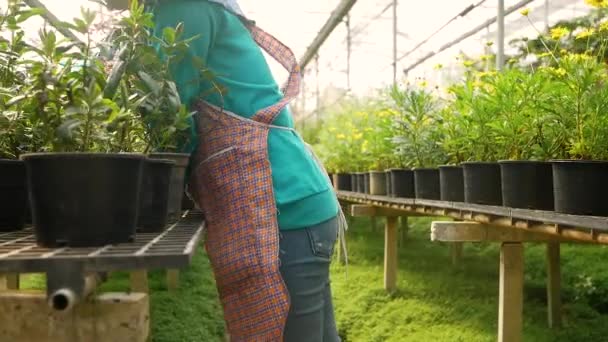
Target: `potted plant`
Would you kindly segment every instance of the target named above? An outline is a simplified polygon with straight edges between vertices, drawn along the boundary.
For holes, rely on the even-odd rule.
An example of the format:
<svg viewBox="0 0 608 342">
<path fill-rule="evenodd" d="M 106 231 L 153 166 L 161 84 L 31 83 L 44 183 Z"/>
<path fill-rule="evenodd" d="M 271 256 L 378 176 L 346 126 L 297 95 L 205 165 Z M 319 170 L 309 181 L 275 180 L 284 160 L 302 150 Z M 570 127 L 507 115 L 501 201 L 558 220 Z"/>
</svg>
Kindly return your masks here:
<svg viewBox="0 0 608 342">
<path fill-rule="evenodd" d="M 176 222 L 181 215 L 185 183 L 185 176 L 190 157 L 188 153 L 180 153 L 182 147 L 191 144 L 193 116 L 181 102 L 177 88 L 170 71 L 171 66 L 184 58 L 188 47 L 197 38 L 181 39 L 183 28 L 181 24 L 174 28 L 165 28 L 159 38 L 152 35 L 153 27 L 152 14 L 144 10 L 144 6 L 133 0 L 130 8 L 129 17 L 121 19 L 112 35 L 118 60 L 113 69 L 117 75 L 124 72 L 124 76 L 114 78 L 124 80 L 126 89 L 131 90 L 138 101 L 138 112 L 144 128 L 145 153 L 149 155 L 148 163 L 150 167 L 145 168 L 149 182 L 157 183 L 156 192 L 152 192 L 150 188 L 146 188 L 142 200 L 153 205 L 149 207 L 154 209 L 142 211 L 141 216 L 147 216 L 148 230 L 161 230 L 167 221 L 158 209 L 164 207 L 163 202 L 168 201 L 167 214 L 170 222 Z M 170 177 L 169 187 L 165 190 L 160 184 L 166 183 L 165 177 Z M 173 161 L 173 166 L 168 172 L 166 160 Z M 204 71 L 201 65 L 201 76 Z M 158 46 L 158 52 L 153 46 Z"/>
<path fill-rule="evenodd" d="M 387 174 L 386 170 L 393 164 L 394 156 L 394 145 L 393 145 L 391 128 L 396 112 L 379 104 L 369 103 L 370 109 L 368 119 L 363 129 L 363 134 L 364 142 L 362 146 L 362 153 L 367 157 L 369 168 L 369 193 L 372 195 L 382 196 L 387 195 Z"/>
<path fill-rule="evenodd" d="M 553 210 L 553 185 L 551 164 L 545 161 L 551 150 L 555 137 L 550 134 L 548 122 L 549 116 L 546 112 L 547 104 L 557 100 L 552 94 L 554 88 L 551 83 L 551 76 L 543 69 L 531 73 L 515 68 L 511 68 L 485 77 L 484 82 L 490 85 L 491 93 L 484 88 L 481 95 L 493 108 L 496 118 L 490 125 L 494 133 L 501 173 L 501 186 L 503 205 L 508 207 L 541 210 Z"/>
<path fill-rule="evenodd" d="M 440 131 L 438 127 L 439 119 L 437 115 L 438 104 L 432 94 L 424 89 L 416 89 L 409 87 L 402 89 L 395 85 L 391 90 L 390 95 L 398 114 L 394 123 L 394 136 L 392 140 L 396 147 L 396 152 L 400 159 L 405 160 L 408 166 L 413 167 L 415 198 L 440 200 L 440 186 L 439 171 L 436 166 L 443 156 L 438 144 Z"/>
<path fill-rule="evenodd" d="M 27 197 L 25 164 L 18 159 L 22 153 L 29 151 L 33 148 L 33 143 L 31 126 L 19 106 L 15 106 L 14 102 L 18 102 L 23 85 L 23 73 L 19 64 L 22 55 L 28 51 L 27 45 L 24 40 L 25 34 L 21 26 L 27 19 L 40 13 L 37 9 L 28 9 L 21 1 L 9 1 L 6 13 L 0 16 L 0 30 L 6 34 L 4 39 L 0 40 L 0 181 L 0 231 L 21 230 L 28 219 L 29 207 Z"/>
<path fill-rule="evenodd" d="M 130 125 L 137 122 L 133 112 L 104 97 L 106 79 L 103 65 L 92 56 L 93 46 L 89 31 L 96 16 L 91 12 L 83 9 L 81 18 L 69 27 L 87 36 L 86 44 L 71 44 L 59 42 L 54 31 L 45 29 L 40 30 L 40 47 L 32 49 L 37 56 L 21 63 L 28 66 L 21 105 L 31 125 L 36 139 L 41 142 L 35 153 L 21 155 L 21 159 L 25 161 L 36 235 L 39 244 L 46 247 L 66 246 L 94 246 L 133 241 L 137 218 L 141 173 L 145 158 L 144 154 L 126 153 L 137 141 L 137 129 Z"/>
<path fill-rule="evenodd" d="M 451 86 L 450 91 L 454 97 L 450 106 L 454 113 L 450 120 L 454 120 L 459 133 L 450 137 L 450 142 L 444 145 L 450 155 L 459 155 L 465 162 L 461 164 L 463 168 L 464 200 L 468 203 L 491 205 L 502 205 L 502 199 L 500 167 L 496 161 L 497 154 L 495 140 L 491 126 L 495 117 L 492 106 L 480 97 L 480 88 L 487 86 L 472 77 L 468 77 L 463 83 Z"/>
<path fill-rule="evenodd" d="M 451 148 L 451 144 L 457 141 L 460 137 L 460 122 L 456 116 L 457 114 L 450 105 L 442 108 L 439 116 L 438 125 L 440 132 L 440 136 L 439 145 L 445 155 L 447 160 L 447 164 L 439 166 L 440 190 L 440 198 L 442 201 L 455 202 L 464 202 L 464 180 L 463 169 L 460 164 L 463 160 L 459 150 Z"/>
<path fill-rule="evenodd" d="M 567 55 L 561 59 L 559 65 L 566 73 L 560 73 L 558 80 L 567 92 L 567 96 L 561 96 L 559 107 L 554 107 L 557 134 L 564 137 L 565 147 L 561 153 L 557 153 L 553 162 L 553 175 L 555 203 L 555 211 L 562 213 L 582 215 L 608 216 L 608 206 L 602 198 L 608 189 L 608 180 L 605 175 L 608 170 L 608 156 L 606 142 L 608 138 L 608 118 L 605 114 L 608 110 L 608 79 L 605 65 L 590 55 Z"/>
</svg>

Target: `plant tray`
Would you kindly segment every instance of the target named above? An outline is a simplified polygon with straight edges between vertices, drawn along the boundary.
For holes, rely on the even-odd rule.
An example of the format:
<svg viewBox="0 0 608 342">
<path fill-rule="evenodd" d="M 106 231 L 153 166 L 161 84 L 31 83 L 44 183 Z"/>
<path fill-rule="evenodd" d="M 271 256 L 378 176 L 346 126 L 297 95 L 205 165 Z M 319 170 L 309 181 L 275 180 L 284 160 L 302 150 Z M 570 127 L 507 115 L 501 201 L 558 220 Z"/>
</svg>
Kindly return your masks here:
<svg viewBox="0 0 608 342">
<path fill-rule="evenodd" d="M 77 264 L 82 266 L 84 271 L 95 271 L 100 272 L 124 270 L 182 268 L 187 267 L 190 263 L 194 252 L 202 237 L 204 229 L 203 217 L 201 212 L 188 212 L 177 222 L 161 233 L 137 233 L 135 242 L 129 243 L 90 248 L 72 248 L 68 247 L 52 249 L 40 247 L 36 244 L 33 228 L 29 228 L 22 231 L 0 234 L 0 273 L 42 273 L 67 264 Z"/>
</svg>

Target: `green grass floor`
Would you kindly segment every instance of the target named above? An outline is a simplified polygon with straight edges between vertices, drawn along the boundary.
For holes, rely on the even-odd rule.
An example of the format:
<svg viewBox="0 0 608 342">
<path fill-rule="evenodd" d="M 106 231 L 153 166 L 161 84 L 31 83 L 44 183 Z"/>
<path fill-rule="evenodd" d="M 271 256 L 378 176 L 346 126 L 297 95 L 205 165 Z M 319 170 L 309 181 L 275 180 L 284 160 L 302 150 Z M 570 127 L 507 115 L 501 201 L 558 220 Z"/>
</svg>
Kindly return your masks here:
<svg viewBox="0 0 608 342">
<path fill-rule="evenodd" d="M 430 219 L 411 220 L 408 238 L 399 251 L 398 291 L 390 296 L 383 289 L 383 230 L 372 231 L 368 220 L 356 220 L 348 234 L 350 263 L 347 268 L 336 263 L 332 267 L 332 278 L 338 326 L 344 341 L 468 341 L 496 341 L 498 297 L 498 270 L 499 252 L 497 244 L 465 244 L 463 261 L 457 266 L 452 266 L 448 245 L 429 242 Z M 526 245 L 526 265 L 524 321 L 524 341 L 608 341 L 608 314 L 600 314 L 608 312 L 608 248 L 595 246 L 562 246 L 562 268 L 565 327 L 557 332 L 547 328 L 546 317 L 544 245 Z M 203 251 L 199 250 L 190 269 L 181 273 L 180 288 L 172 294 L 166 290 L 163 271 L 151 273 L 152 342 L 208 342 L 224 340 L 222 315 L 209 265 Z M 128 289 L 128 275 L 116 274 L 102 287 L 101 291 L 124 291 Z M 37 288 L 44 286 L 44 279 L 33 276 L 25 279 L 24 287 Z"/>
</svg>

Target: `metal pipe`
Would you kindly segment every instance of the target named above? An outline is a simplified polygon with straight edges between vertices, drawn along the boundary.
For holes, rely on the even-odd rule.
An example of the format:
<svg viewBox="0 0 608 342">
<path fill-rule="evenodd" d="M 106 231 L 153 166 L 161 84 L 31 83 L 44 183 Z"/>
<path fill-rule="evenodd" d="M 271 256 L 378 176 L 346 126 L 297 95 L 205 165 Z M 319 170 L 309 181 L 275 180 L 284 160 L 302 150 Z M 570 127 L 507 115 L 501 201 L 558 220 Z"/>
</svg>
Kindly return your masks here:
<svg viewBox="0 0 608 342">
<path fill-rule="evenodd" d="M 497 70 L 502 70 L 504 66 L 505 62 L 505 57 L 504 53 L 505 45 L 505 11 L 504 0 L 498 0 L 497 26 L 497 47 L 496 66 Z"/>
<path fill-rule="evenodd" d="M 322 28 L 300 60 L 300 65 L 303 70 L 317 53 L 320 48 L 339 23 L 342 21 L 345 16 L 355 4 L 357 0 L 342 0 L 338 5 Z"/>
<path fill-rule="evenodd" d="M 48 304 L 52 310 L 64 312 L 69 311 L 82 300 L 88 297 L 104 280 L 101 274 L 94 274 L 88 275 L 84 278 L 84 284 L 81 295 L 78 295 L 76 290 L 69 287 L 65 287 L 58 289 L 51 294 L 48 299 Z"/>
<path fill-rule="evenodd" d="M 466 39 L 474 35 L 488 26 L 494 24 L 498 18 L 493 17 L 469 31 L 452 41 L 443 45 L 437 50 L 433 52 L 428 53 L 411 65 L 404 69 L 404 73 L 408 74 L 407 73 L 437 54 L 452 47 Z M 535 0 L 523 0 L 508 8 L 505 12 L 505 16 L 510 14 L 514 12 Z"/>
</svg>

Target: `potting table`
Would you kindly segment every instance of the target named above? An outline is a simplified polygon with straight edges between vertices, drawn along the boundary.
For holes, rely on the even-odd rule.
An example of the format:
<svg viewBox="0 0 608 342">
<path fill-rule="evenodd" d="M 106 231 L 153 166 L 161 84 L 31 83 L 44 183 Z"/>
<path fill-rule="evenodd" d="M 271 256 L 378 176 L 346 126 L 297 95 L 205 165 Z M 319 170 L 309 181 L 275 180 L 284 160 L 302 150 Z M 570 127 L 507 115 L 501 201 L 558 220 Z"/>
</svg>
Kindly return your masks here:
<svg viewBox="0 0 608 342">
<path fill-rule="evenodd" d="M 338 190 L 338 196 L 342 204 L 348 206 L 351 216 L 386 217 L 385 238 L 384 287 L 388 291 L 395 291 L 397 283 L 398 257 L 397 219 L 401 217 L 404 224 L 402 228 L 407 231 L 407 216 L 447 217 L 452 220 L 433 222 L 431 228 L 431 240 L 452 243 L 452 260 L 457 263 L 462 251 L 462 242 L 501 242 L 499 293 L 499 322 L 498 341 L 522 341 L 523 309 L 523 244 L 527 242 L 547 243 L 547 272 L 548 322 L 550 327 L 559 327 L 561 323 L 560 243 L 571 243 L 608 244 L 608 218 L 570 215 L 549 212 L 441 201 L 397 198 L 382 196 L 375 196 Z"/>
<path fill-rule="evenodd" d="M 188 267 L 204 232 L 203 217 L 198 211 L 186 212 L 180 220 L 161 233 L 141 233 L 136 235 L 135 242 L 91 248 L 61 248 L 51 249 L 38 247 L 32 229 L 0 234 L 0 275 L 4 275 L 4 286 L 8 291 L 0 292 L 0 337 L 15 341 L 144 341 L 148 338 L 149 316 L 147 269 L 166 269 L 168 288 L 176 288 L 179 269 Z M 102 294 L 73 307 L 62 301 L 73 298 L 75 303 L 93 293 L 99 281 L 113 271 L 131 271 L 131 293 Z M 19 275 L 28 273 L 46 273 L 47 293 L 33 293 L 19 291 Z M 72 292 L 65 295 L 66 289 Z M 39 323 L 49 321 L 48 325 Z"/>
</svg>

